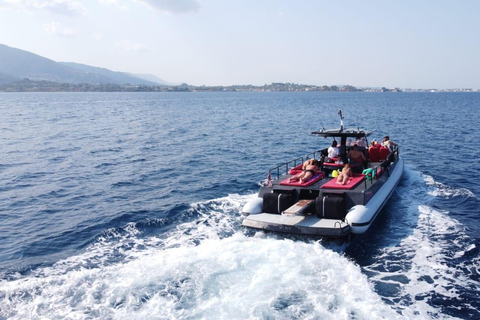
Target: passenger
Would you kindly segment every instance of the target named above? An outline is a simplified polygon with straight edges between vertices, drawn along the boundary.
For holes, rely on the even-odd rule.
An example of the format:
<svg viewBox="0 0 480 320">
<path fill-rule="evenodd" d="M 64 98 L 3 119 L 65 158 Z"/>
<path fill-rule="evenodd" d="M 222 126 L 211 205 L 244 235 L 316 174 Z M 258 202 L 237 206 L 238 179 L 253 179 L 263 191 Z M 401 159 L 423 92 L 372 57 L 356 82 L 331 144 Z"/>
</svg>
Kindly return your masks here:
<svg viewBox="0 0 480 320">
<path fill-rule="evenodd" d="M 310 159 L 308 160 L 307 160 L 303 163 L 302 168 L 302 170 L 305 170 L 308 165 L 310 165 L 313 160 L 316 160 L 314 159 Z"/>
<path fill-rule="evenodd" d="M 332 143 L 331 147 L 328 148 L 328 157 L 331 158 L 337 158 L 339 156 L 340 152 L 339 148 L 337 146 L 337 142 L 335 139 Z"/>
<path fill-rule="evenodd" d="M 342 185 L 344 185 L 349 179 L 349 178 L 353 177 L 353 174 L 351 169 L 350 164 L 347 163 L 342 170 L 338 175 L 336 183 Z"/>
<path fill-rule="evenodd" d="M 369 146 L 369 150 L 371 148 L 379 148 L 380 146 L 380 145 L 376 139 L 373 139 L 370 144 Z"/>
<path fill-rule="evenodd" d="M 367 147 L 367 142 L 365 138 L 366 137 L 362 137 L 362 138 L 357 139 L 355 143 L 356 144 L 359 146 L 363 147 Z"/>
<path fill-rule="evenodd" d="M 389 136 L 385 136 L 383 140 L 382 141 L 382 146 L 384 146 L 388 148 L 391 153 L 394 149 L 394 147 L 398 146 L 398 144 L 394 142 L 389 139 Z"/>
<path fill-rule="evenodd" d="M 311 159 L 306 161 L 303 165 L 303 172 L 298 175 L 289 178 L 287 182 L 293 182 L 298 181 L 301 183 L 303 183 L 307 181 L 312 178 L 315 174 L 319 172 L 318 165 L 318 161 L 315 159 Z"/>
<path fill-rule="evenodd" d="M 351 163 L 354 163 L 359 165 L 363 165 L 364 161 L 366 161 L 366 157 L 365 156 L 362 152 L 358 150 L 358 145 L 354 144 L 353 149 L 351 149 L 347 155 L 348 159 L 349 158 Z"/>
</svg>

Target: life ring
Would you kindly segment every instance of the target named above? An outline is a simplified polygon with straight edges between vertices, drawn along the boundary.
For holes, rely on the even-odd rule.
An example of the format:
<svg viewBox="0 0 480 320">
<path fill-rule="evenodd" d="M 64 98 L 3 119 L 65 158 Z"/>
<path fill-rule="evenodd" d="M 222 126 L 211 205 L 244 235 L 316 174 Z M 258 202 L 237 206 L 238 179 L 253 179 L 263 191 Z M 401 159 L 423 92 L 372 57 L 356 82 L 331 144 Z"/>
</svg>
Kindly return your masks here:
<svg viewBox="0 0 480 320">
<path fill-rule="evenodd" d="M 366 176 L 367 180 L 373 180 L 375 176 L 375 170 L 373 168 L 370 168 L 363 170 L 362 174 L 364 174 Z"/>
</svg>

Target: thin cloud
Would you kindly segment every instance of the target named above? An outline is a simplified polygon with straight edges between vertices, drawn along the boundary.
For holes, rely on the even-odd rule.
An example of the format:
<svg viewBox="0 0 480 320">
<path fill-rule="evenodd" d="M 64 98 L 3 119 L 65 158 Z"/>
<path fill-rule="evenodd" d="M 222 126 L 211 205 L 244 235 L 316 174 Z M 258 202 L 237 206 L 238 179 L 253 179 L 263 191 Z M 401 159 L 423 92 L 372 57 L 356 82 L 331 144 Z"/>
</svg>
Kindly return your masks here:
<svg viewBox="0 0 480 320">
<path fill-rule="evenodd" d="M 133 1 L 141 2 L 153 8 L 165 13 L 176 14 L 196 13 L 200 11 L 201 6 L 198 0 L 135 0 Z"/>
<path fill-rule="evenodd" d="M 103 39 L 103 35 L 101 34 L 95 33 L 92 35 L 94 39 L 98 41 L 102 41 Z"/>
<path fill-rule="evenodd" d="M 65 37 L 74 37 L 76 34 L 77 30 L 69 28 L 65 28 L 58 22 L 52 22 L 43 25 L 43 28 L 46 32 Z"/>
<path fill-rule="evenodd" d="M 105 5 L 111 5 L 115 6 L 119 9 L 123 11 L 124 11 L 128 10 L 128 6 L 124 4 L 119 3 L 118 0 L 99 0 L 100 4 Z"/>
<path fill-rule="evenodd" d="M 0 8 L 15 9 L 25 10 L 30 11 L 47 11 L 58 14 L 63 15 L 72 16 L 81 15 L 85 15 L 87 11 L 81 2 L 76 1 L 72 0 L 0 0 Z"/>
<path fill-rule="evenodd" d="M 144 45 L 138 43 L 134 43 L 127 40 L 123 40 L 119 42 L 114 46 L 124 51 L 137 51 L 135 52 L 142 51 L 148 51 L 148 47 Z"/>
</svg>

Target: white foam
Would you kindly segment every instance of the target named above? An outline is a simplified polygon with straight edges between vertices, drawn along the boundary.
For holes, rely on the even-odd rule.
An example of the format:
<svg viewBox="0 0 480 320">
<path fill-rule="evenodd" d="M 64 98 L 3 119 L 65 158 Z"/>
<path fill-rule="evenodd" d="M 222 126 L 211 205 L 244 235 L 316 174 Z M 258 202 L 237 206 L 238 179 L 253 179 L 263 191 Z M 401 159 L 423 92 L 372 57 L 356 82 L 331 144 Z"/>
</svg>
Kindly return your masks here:
<svg viewBox="0 0 480 320">
<path fill-rule="evenodd" d="M 470 245 L 464 250 L 459 251 L 454 254 L 454 258 L 459 258 L 464 256 L 465 254 L 466 253 L 475 249 L 476 248 L 475 244 L 472 244 Z"/>
<path fill-rule="evenodd" d="M 448 199 L 456 197 L 469 197 L 476 198 L 475 194 L 467 188 L 455 188 L 447 186 L 440 182 L 435 181 L 432 177 L 428 175 L 424 175 L 424 180 L 427 185 L 434 188 L 428 192 L 430 196 L 446 198 Z"/>
<path fill-rule="evenodd" d="M 296 241 L 249 237 L 238 233 L 231 237 L 219 240 L 206 240 L 196 246 L 187 246 L 165 249 L 151 249 L 143 255 L 127 263 L 120 263 L 107 267 L 88 269 L 82 268 L 44 277 L 29 277 L 25 279 L 1 283 L 1 291 L 4 298 L 1 304 L 4 316 L 19 319 L 37 317 L 82 318 L 86 317 L 144 319 L 152 317 L 161 317 L 178 319 L 273 318 L 330 318 L 385 319 L 396 317 L 395 312 L 381 302 L 380 298 L 371 289 L 366 277 L 359 268 L 339 254 L 324 248 L 318 243 L 305 243 Z"/>
<path fill-rule="evenodd" d="M 367 278 L 356 265 L 339 253 L 326 248 L 319 242 L 306 242 L 283 239 L 260 232 L 251 237 L 244 235 L 241 228 L 232 228 L 241 221 L 240 208 L 251 196 L 230 195 L 229 197 L 192 205 L 190 213 L 194 218 L 167 234 L 145 239 L 137 237 L 137 230 L 131 225 L 117 235 L 108 234 L 93 245 L 83 254 L 62 261 L 52 267 L 40 270 L 31 276 L 11 281 L 0 281 L 0 317 L 16 319 L 33 318 L 60 318 L 81 319 L 85 318 L 142 319 L 154 318 L 177 319 L 262 319 L 266 318 L 285 319 L 299 318 L 312 319 L 389 319 L 396 318 L 397 314 L 373 291 Z M 122 259 L 112 259 L 117 253 Z M 108 237 L 117 237 L 115 241 L 110 241 Z"/>
<path fill-rule="evenodd" d="M 396 245 L 384 248 L 376 258 L 377 262 L 364 268 L 371 275 L 370 279 L 378 286 L 389 289 L 391 293 L 385 294 L 384 298 L 390 300 L 393 306 L 407 318 L 440 319 L 450 319 L 454 317 L 445 314 L 429 302 L 435 296 L 453 301 L 461 301 L 462 288 L 468 287 L 480 289 L 480 283 L 471 279 L 465 272 L 458 271 L 465 267 L 451 262 L 452 258 L 457 258 L 474 249 L 475 245 L 465 232 L 465 226 L 449 216 L 447 211 L 436 210 L 426 204 L 431 201 L 428 196 L 438 196 L 427 189 L 417 185 L 418 172 L 407 171 L 402 190 L 404 199 L 410 199 L 410 206 L 404 214 L 410 216 L 410 221 L 415 223 L 411 234 L 407 236 Z M 438 186 L 431 177 L 425 176 L 424 180 L 427 186 L 433 185 Z"/>
</svg>

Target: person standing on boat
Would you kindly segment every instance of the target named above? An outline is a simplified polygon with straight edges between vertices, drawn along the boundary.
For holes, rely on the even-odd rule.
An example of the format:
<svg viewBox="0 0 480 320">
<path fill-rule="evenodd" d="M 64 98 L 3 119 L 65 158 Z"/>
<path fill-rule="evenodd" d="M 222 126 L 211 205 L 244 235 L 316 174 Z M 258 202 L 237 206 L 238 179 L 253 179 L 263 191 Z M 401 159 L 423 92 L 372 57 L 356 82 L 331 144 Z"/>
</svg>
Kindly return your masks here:
<svg viewBox="0 0 480 320">
<path fill-rule="evenodd" d="M 337 158 L 339 156 L 340 152 L 339 148 L 337 146 L 337 142 L 335 139 L 332 143 L 331 147 L 328 148 L 328 157 L 331 158 Z"/>
<path fill-rule="evenodd" d="M 383 140 L 382 141 L 382 146 L 384 146 L 388 148 L 391 153 L 392 151 L 393 153 L 394 147 L 398 146 L 398 144 L 394 142 L 389 139 L 389 136 L 385 136 Z"/>
</svg>

